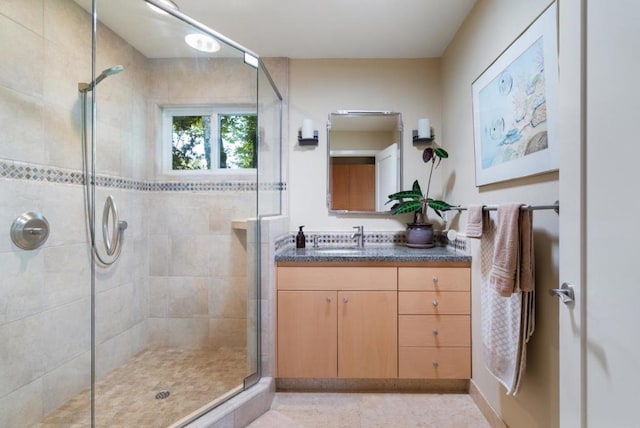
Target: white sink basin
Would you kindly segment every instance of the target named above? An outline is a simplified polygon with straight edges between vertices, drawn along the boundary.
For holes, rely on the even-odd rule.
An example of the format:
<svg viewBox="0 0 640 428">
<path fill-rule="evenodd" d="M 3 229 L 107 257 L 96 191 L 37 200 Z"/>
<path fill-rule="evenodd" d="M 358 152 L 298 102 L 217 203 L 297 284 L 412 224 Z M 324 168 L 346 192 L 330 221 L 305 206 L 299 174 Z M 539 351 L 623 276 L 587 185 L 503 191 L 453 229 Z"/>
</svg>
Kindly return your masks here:
<svg viewBox="0 0 640 428">
<path fill-rule="evenodd" d="M 352 248 L 319 248 L 314 250 L 317 254 L 337 255 L 350 255 L 361 254 L 364 249 Z"/>
</svg>

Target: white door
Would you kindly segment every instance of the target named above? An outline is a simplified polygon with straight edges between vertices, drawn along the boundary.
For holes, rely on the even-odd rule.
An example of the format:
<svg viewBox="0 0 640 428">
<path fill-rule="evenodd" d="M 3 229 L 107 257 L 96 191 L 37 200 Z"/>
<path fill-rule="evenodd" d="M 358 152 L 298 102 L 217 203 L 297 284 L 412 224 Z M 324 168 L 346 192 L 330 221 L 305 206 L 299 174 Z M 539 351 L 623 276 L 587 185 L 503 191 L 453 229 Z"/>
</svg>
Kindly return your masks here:
<svg viewBox="0 0 640 428">
<path fill-rule="evenodd" d="M 560 126 L 560 188 L 561 204 L 560 227 L 560 279 L 575 284 L 576 304 L 572 307 L 560 305 L 560 424 L 561 428 L 584 427 L 639 427 L 640 422 L 638 414 L 640 374 L 640 276 L 637 269 L 638 257 L 640 202 L 640 140 L 636 127 L 640 120 L 640 61 L 638 55 L 640 51 L 640 2 L 629 0 L 606 2 L 599 0 L 563 0 L 560 4 L 561 93 Z M 585 74 L 580 73 L 581 43 L 585 43 Z M 585 16 L 585 38 L 580 42 L 581 16 Z"/>
<path fill-rule="evenodd" d="M 583 207 L 586 182 L 583 178 L 584 166 L 585 138 L 583 130 L 584 116 L 583 108 L 584 97 L 582 85 L 583 55 L 581 50 L 582 6 L 580 0 L 572 0 L 559 2 L 559 72 L 559 122 L 558 127 L 560 171 L 559 189 L 560 201 L 559 229 L 560 233 L 559 250 L 559 273 L 560 281 L 570 283 L 575 292 L 575 305 L 559 304 L 559 366 L 560 428 L 585 427 L 584 411 L 585 385 L 582 356 L 585 330 L 582 321 L 584 275 L 583 271 L 586 237 L 583 232 L 585 211 Z"/>
<path fill-rule="evenodd" d="M 399 167 L 398 144 L 394 143 L 376 153 L 375 159 L 376 183 L 376 211 L 383 211 L 389 210 L 389 206 L 385 206 L 389 195 L 399 191 L 398 185 L 399 181 Z"/>
</svg>

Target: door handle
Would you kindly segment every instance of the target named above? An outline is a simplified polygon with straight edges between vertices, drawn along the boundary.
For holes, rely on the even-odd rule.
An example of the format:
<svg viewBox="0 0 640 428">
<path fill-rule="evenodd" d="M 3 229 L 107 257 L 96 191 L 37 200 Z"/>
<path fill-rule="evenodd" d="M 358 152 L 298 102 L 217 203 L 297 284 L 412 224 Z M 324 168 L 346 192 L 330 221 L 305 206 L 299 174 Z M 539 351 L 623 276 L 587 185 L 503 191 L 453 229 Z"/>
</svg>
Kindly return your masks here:
<svg viewBox="0 0 640 428">
<path fill-rule="evenodd" d="M 573 303 L 575 300 L 575 295 L 574 290 L 571 284 L 566 282 L 561 285 L 561 288 L 552 289 L 548 290 L 550 295 L 559 297 L 564 304 L 567 305 Z"/>
</svg>

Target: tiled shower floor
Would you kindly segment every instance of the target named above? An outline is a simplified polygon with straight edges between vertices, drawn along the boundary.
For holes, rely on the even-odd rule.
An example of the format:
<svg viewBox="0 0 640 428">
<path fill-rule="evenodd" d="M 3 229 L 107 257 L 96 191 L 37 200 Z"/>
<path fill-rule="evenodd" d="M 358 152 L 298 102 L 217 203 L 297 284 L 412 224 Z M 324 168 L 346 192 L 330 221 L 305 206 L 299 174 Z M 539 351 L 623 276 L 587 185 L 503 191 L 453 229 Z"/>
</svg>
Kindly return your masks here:
<svg viewBox="0 0 640 428">
<path fill-rule="evenodd" d="M 96 411 L 95 420 L 97 427 L 142 428 L 168 426 L 231 390 L 239 386 L 247 375 L 247 358 L 245 349 L 193 350 L 166 348 L 145 350 L 97 382 L 95 404 Z M 90 426 L 89 390 L 87 390 L 68 401 L 35 426 L 41 428 L 58 428 L 65 427 L 84 428 Z M 163 399 L 156 399 L 156 395 L 163 391 L 170 391 L 169 397 Z"/>
</svg>

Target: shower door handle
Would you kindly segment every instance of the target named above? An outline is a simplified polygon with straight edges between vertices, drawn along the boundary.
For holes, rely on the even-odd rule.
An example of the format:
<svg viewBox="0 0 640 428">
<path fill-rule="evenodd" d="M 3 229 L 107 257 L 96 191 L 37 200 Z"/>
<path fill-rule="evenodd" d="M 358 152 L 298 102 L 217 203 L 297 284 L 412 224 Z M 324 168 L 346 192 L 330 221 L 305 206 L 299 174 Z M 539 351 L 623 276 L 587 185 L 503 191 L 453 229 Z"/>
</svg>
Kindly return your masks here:
<svg viewBox="0 0 640 428">
<path fill-rule="evenodd" d="M 575 301 L 575 294 L 573 288 L 571 284 L 565 282 L 561 286 L 561 288 L 552 289 L 548 290 L 550 295 L 559 297 L 565 305 L 569 305 Z"/>
</svg>

